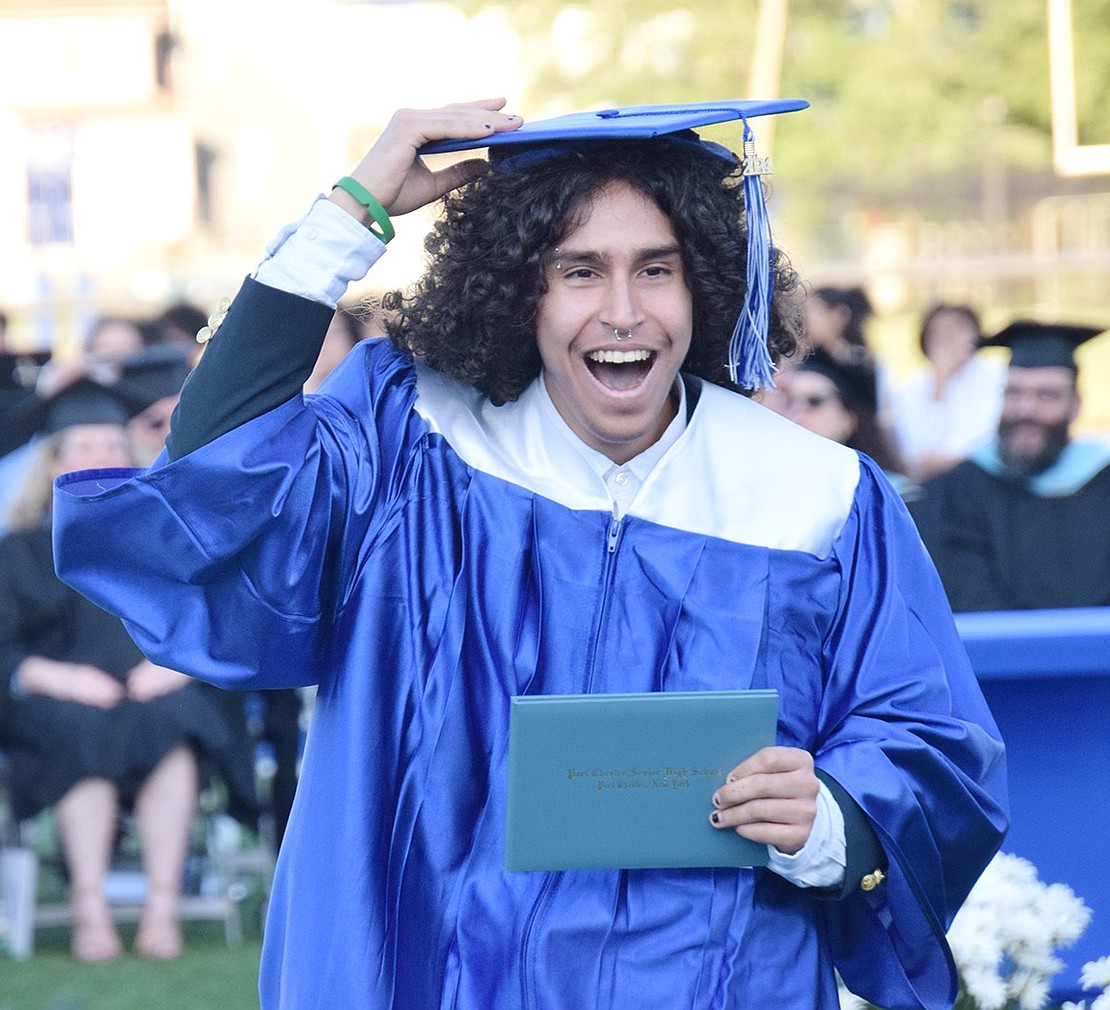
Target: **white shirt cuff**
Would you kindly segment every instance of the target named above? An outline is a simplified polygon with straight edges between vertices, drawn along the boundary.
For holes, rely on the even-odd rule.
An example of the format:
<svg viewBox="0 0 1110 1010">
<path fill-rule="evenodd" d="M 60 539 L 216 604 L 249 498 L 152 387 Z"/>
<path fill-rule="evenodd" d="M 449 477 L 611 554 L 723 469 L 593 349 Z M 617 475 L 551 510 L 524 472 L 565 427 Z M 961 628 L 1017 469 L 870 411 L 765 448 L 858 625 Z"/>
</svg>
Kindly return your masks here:
<svg viewBox="0 0 1110 1010">
<path fill-rule="evenodd" d="M 816 803 L 816 816 L 808 839 L 804 847 L 792 855 L 782 853 L 768 845 L 769 857 L 768 868 L 800 887 L 834 887 L 843 883 L 846 866 L 846 840 L 843 814 L 825 783 L 819 783 L 819 792 Z"/>
<path fill-rule="evenodd" d="M 385 245 L 355 218 L 323 196 L 319 196 L 305 215 L 279 232 L 268 245 L 265 254 L 251 274 L 254 279 L 268 286 L 336 308 L 346 291 L 349 283 L 362 278 L 385 251 Z"/>
</svg>

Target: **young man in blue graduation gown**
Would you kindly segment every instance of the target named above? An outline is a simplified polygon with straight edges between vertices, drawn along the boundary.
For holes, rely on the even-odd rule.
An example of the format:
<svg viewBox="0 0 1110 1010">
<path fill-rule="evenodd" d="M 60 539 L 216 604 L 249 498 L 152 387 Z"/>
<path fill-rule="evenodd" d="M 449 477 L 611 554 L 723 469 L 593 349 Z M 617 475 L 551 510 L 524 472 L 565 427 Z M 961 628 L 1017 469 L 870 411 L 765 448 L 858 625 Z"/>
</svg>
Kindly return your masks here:
<svg viewBox="0 0 1110 1010">
<path fill-rule="evenodd" d="M 767 242 L 760 179 L 690 128 L 804 106 L 727 103 L 620 111 L 523 126 L 496 100 L 397 114 L 354 173 L 277 238 L 220 323 L 176 413 L 168 458 L 146 473 L 72 474 L 56 491 L 62 576 L 121 614 L 147 653 L 214 682 L 243 688 L 319 684 L 301 781 L 276 873 L 261 969 L 263 1007 L 787 1008 L 829 1010 L 837 1005 L 834 966 L 856 992 L 889 1007 L 949 1007 L 957 984 L 943 931 L 1001 839 L 1006 823 L 1003 749 L 966 660 L 937 577 L 896 493 L 867 458 L 808 433 L 737 392 L 769 379 L 769 351 L 790 352 L 797 277 Z M 502 867 L 509 701 L 512 695 L 720 690 L 771 687 L 781 694 L 778 742 L 734 768 L 705 798 L 710 822 L 770 847 L 767 869 L 506 872 Z M 299 394 L 340 296 L 385 250 L 394 218 L 447 194 L 443 218 L 428 241 L 429 269 L 411 298 L 392 297 L 391 339 L 364 342 L 313 397 Z M 489 146 L 491 155 L 430 172 L 419 153 Z"/>
</svg>

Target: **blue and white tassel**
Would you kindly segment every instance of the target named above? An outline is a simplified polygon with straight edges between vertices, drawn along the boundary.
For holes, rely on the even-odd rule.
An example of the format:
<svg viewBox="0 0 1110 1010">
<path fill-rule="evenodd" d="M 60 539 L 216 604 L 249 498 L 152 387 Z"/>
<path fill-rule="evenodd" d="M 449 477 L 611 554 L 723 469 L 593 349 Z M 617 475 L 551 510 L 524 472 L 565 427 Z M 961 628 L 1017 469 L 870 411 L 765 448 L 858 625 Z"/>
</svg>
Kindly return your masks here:
<svg viewBox="0 0 1110 1010">
<path fill-rule="evenodd" d="M 768 347 L 769 312 L 773 286 L 773 273 L 771 261 L 772 242 L 761 176 L 771 173 L 770 159 L 756 156 L 753 132 L 745 119 L 744 123 L 742 168 L 747 230 L 746 299 L 729 343 L 728 369 L 731 382 L 744 389 L 774 388 L 774 367 Z"/>
</svg>

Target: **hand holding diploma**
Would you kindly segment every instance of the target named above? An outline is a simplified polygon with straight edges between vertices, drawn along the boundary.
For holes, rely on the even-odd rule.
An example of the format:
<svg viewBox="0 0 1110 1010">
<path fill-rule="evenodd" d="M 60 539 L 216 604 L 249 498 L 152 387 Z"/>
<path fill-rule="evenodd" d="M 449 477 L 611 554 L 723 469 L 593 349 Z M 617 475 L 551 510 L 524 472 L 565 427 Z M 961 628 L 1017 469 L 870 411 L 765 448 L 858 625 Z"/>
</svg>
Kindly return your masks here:
<svg viewBox="0 0 1110 1010">
<path fill-rule="evenodd" d="M 732 828 L 743 837 L 772 846 L 784 854 L 793 855 L 805 845 L 814 822 L 819 783 L 815 773 L 812 755 L 803 749 L 775 746 L 762 748 L 728 773 L 725 784 L 714 793 L 712 799 L 715 810 L 709 818 L 716 828 Z"/>
</svg>

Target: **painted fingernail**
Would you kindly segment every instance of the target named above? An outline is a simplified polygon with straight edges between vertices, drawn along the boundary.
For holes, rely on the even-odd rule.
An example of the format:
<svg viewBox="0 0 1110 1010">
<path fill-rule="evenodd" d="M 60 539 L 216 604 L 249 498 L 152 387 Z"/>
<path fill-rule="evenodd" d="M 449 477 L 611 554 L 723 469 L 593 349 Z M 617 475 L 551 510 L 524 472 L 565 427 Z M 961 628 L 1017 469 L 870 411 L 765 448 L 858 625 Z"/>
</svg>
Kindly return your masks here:
<svg viewBox="0 0 1110 1010">
<path fill-rule="evenodd" d="M 734 776 L 730 776 L 726 778 L 726 784 L 734 783 L 738 779 Z"/>
<path fill-rule="evenodd" d="M 710 815 L 711 822 L 715 825 L 719 825 L 720 821 L 720 816 L 719 812 L 715 811 Z"/>
<path fill-rule="evenodd" d="M 715 793 L 712 798 L 713 805 L 718 808 L 721 806 L 721 802 L 720 797 Z"/>
</svg>

